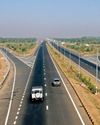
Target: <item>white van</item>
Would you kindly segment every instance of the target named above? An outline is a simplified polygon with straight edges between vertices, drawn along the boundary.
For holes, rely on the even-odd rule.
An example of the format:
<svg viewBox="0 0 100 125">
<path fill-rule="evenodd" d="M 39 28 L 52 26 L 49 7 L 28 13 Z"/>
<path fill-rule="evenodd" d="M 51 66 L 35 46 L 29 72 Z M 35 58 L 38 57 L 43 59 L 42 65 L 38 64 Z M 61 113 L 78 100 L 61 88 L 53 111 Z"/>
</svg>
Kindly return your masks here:
<svg viewBox="0 0 100 125">
<path fill-rule="evenodd" d="M 35 86 L 33 87 L 32 88 L 31 93 L 31 97 L 32 101 L 39 100 L 43 101 L 44 97 L 43 94 L 43 87 L 41 86 Z"/>
</svg>

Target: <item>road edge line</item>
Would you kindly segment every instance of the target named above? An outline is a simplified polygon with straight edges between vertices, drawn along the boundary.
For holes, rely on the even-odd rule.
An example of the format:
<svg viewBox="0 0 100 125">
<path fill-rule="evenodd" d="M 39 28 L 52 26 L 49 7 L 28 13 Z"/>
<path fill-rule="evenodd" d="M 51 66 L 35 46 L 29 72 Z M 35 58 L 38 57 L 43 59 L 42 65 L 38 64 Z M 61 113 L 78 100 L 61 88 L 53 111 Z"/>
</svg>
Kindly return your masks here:
<svg viewBox="0 0 100 125">
<path fill-rule="evenodd" d="M 66 86 L 64 81 L 55 63 L 53 59 L 50 54 L 49 52 L 49 54 L 54 65 L 61 79 L 66 91 L 67 92 L 72 103 L 75 109 L 80 120 L 82 124 L 82 125 L 86 125 L 85 124 L 76 106 L 70 93 L 68 90 L 67 86 Z"/>
<path fill-rule="evenodd" d="M 34 66 L 36 59 L 35 57 L 35 60 L 33 61 L 33 65 L 30 72 L 25 86 L 23 94 L 22 93 L 22 98 L 24 93 L 24 97 L 26 93 L 26 92 L 29 82 L 31 76 Z M 21 105 L 21 107 L 24 99 L 21 99 L 19 106 Z M 36 56 L 37 56 L 40 46 L 37 50 Z M 17 116 L 19 112 L 20 114 L 20 111 L 18 111 Z M 15 115 L 15 117 L 16 117 L 16 116 Z M 18 118 L 17 117 L 17 119 L 18 119 Z M 17 124 L 17 121 L 16 122 Z"/>
<path fill-rule="evenodd" d="M 16 67 L 14 62 L 6 55 L 8 58 L 12 63 L 14 67 L 14 77 L 12 89 L 11 93 L 10 100 L 7 113 L 5 120 L 5 121 L 4 125 L 7 125 L 8 123 L 9 116 L 11 108 L 13 98 L 13 94 L 15 86 L 16 76 Z"/>
</svg>

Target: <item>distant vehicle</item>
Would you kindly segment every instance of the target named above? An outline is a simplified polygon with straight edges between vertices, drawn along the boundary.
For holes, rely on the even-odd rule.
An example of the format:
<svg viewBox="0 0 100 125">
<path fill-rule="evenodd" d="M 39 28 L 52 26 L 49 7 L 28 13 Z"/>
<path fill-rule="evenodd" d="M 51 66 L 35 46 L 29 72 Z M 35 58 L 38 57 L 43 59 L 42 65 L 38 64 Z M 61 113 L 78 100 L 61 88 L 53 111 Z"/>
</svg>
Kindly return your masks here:
<svg viewBox="0 0 100 125">
<path fill-rule="evenodd" d="M 59 78 L 54 78 L 53 83 L 52 81 L 52 86 L 60 86 L 61 84 L 61 82 Z"/>
<path fill-rule="evenodd" d="M 32 88 L 31 93 L 31 97 L 32 101 L 38 100 L 43 101 L 44 97 L 43 92 L 43 87 L 41 86 L 35 86 L 33 87 Z"/>
</svg>

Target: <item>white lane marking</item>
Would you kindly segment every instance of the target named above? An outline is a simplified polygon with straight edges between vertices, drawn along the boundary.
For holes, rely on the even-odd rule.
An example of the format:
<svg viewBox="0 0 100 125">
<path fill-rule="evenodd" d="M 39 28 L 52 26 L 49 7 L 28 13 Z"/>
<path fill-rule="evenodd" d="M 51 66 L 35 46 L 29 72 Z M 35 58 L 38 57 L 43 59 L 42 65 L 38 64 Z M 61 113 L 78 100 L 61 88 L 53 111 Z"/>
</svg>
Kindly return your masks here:
<svg viewBox="0 0 100 125">
<path fill-rule="evenodd" d="M 18 111 L 20 111 L 20 108 L 18 108 Z"/>
<path fill-rule="evenodd" d="M 49 106 L 47 104 L 46 106 L 46 110 L 48 111 L 49 110 Z"/>
<path fill-rule="evenodd" d="M 45 71 L 44 74 L 45 75 L 46 75 Z"/>
<path fill-rule="evenodd" d="M 22 107 L 21 103 L 19 106 L 20 107 Z"/>
<path fill-rule="evenodd" d="M 15 125 L 16 123 L 16 122 L 15 120 L 13 124 Z"/>
<path fill-rule="evenodd" d="M 21 105 L 23 103 L 23 99 L 20 103 Z"/>
<path fill-rule="evenodd" d="M 23 98 L 20 100 L 23 101 Z"/>
<path fill-rule="evenodd" d="M 44 71 L 45 73 L 45 69 L 43 69 Z"/>
<path fill-rule="evenodd" d="M 15 118 L 17 121 L 18 117 L 18 116 L 16 116 Z"/>
<path fill-rule="evenodd" d="M 24 98 L 24 95 L 21 97 Z"/>
<path fill-rule="evenodd" d="M 18 110 L 17 115 L 19 115 L 19 111 Z"/>
<path fill-rule="evenodd" d="M 48 85 L 44 84 L 45 87 Z"/>
<path fill-rule="evenodd" d="M 85 124 L 76 106 L 73 100 L 73 98 L 72 98 L 70 93 L 66 85 L 65 84 L 65 83 L 61 75 L 60 74 L 60 73 L 53 59 L 50 54 L 49 54 L 56 69 L 61 79 L 66 91 L 68 94 L 73 105 L 77 113 L 80 120 L 82 124 L 82 125 L 86 125 Z"/>
<path fill-rule="evenodd" d="M 14 79 L 12 88 L 10 100 L 8 108 L 7 114 L 4 125 L 7 125 L 10 112 L 13 98 L 13 94 L 15 86 L 16 76 L 16 67 L 13 61 L 7 56 L 14 66 Z"/>
<path fill-rule="evenodd" d="M 44 80 L 46 80 L 46 77 L 44 77 Z"/>
<path fill-rule="evenodd" d="M 46 96 L 49 94 L 45 93 L 45 97 Z"/>
</svg>

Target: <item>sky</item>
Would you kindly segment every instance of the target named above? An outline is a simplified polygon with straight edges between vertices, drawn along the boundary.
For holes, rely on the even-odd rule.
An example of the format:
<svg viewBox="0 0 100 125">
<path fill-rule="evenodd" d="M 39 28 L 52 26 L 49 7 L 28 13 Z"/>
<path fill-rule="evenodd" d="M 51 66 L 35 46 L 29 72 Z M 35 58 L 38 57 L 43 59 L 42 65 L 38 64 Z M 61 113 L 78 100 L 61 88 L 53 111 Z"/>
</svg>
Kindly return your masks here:
<svg viewBox="0 0 100 125">
<path fill-rule="evenodd" d="M 0 0 L 0 37 L 37 37 L 41 38 L 50 37 L 50 38 L 59 37 L 63 38 L 64 37 L 68 38 L 71 37 L 93 36 L 100 36 L 100 0 Z"/>
</svg>

